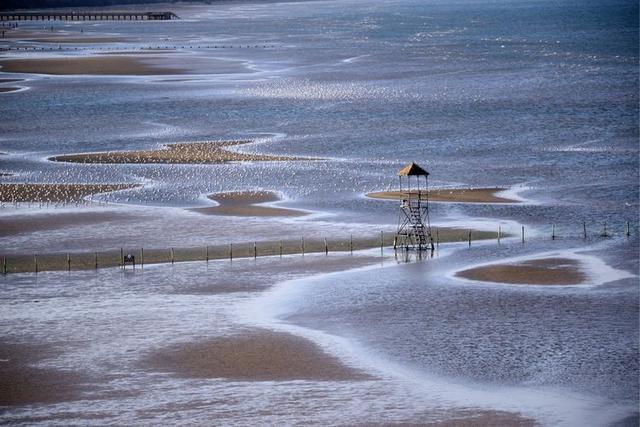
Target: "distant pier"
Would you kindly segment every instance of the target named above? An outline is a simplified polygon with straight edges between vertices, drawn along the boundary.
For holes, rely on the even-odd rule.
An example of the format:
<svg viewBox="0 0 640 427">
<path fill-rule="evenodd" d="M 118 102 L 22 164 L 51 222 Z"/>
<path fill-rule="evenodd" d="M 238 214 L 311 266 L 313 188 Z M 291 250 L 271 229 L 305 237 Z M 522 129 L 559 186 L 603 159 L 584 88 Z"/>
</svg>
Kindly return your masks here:
<svg viewBox="0 0 640 427">
<path fill-rule="evenodd" d="M 127 20 L 132 21 L 162 21 L 166 20 L 179 19 L 177 15 L 172 12 L 167 11 L 157 12 L 99 12 L 77 11 L 71 11 L 67 12 L 0 12 L 0 21 L 47 21 L 56 20 L 79 21 L 118 20 L 119 21 Z"/>
</svg>

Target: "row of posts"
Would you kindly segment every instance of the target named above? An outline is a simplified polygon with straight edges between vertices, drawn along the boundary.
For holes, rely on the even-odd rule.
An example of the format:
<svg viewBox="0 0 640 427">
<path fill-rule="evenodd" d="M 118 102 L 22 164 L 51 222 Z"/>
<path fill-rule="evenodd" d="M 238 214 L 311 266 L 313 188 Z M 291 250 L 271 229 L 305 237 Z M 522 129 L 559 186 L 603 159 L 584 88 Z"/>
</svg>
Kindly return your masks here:
<svg viewBox="0 0 640 427">
<path fill-rule="evenodd" d="M 124 249 L 120 247 L 120 267 L 125 268 L 127 262 L 132 262 L 134 270 L 135 268 L 135 258 L 129 254 L 125 258 Z M 70 253 L 66 253 L 66 262 L 67 270 L 71 272 L 72 259 Z M 6 275 L 8 271 L 8 265 L 7 257 L 3 257 L 2 266 L 2 272 Z M 144 248 L 140 248 L 140 267 L 144 269 Z M 582 227 L 583 231 L 582 236 L 584 240 L 588 237 L 586 222 L 582 222 Z M 600 237 L 609 237 L 610 235 L 607 229 L 607 225 L 605 222 Z M 384 231 L 380 231 L 380 248 L 382 253 L 384 247 Z M 300 241 L 301 254 L 304 256 L 305 252 L 305 241 L 303 235 Z M 555 224 L 551 226 L 551 239 L 555 240 L 557 236 Z M 258 249 L 257 242 L 253 242 L 253 257 L 258 258 Z M 174 248 L 170 248 L 170 261 L 173 265 L 175 261 L 175 253 Z M 630 237 L 630 223 L 626 221 L 624 235 Z M 329 253 L 329 247 L 326 237 L 323 239 L 325 255 Z M 521 242 L 525 244 L 525 226 L 521 226 Z M 349 249 L 352 254 L 354 249 L 353 240 L 353 236 L 351 233 L 349 243 Z M 98 270 L 98 252 L 94 252 L 94 268 Z M 471 246 L 472 240 L 472 230 L 469 229 L 467 235 L 468 245 Z M 38 255 L 34 254 L 35 273 L 38 273 Z M 437 228 L 435 230 L 435 244 L 439 247 L 439 232 Z M 283 257 L 283 241 L 279 240 L 279 256 Z M 229 244 L 229 259 L 233 261 L 233 244 Z M 498 226 L 497 241 L 501 242 L 502 233 L 501 226 Z M 209 263 L 209 246 L 205 247 L 205 260 Z M 393 248 L 397 249 L 397 244 L 395 237 L 393 243 Z M 130 255 L 132 261 L 126 261 Z"/>
</svg>

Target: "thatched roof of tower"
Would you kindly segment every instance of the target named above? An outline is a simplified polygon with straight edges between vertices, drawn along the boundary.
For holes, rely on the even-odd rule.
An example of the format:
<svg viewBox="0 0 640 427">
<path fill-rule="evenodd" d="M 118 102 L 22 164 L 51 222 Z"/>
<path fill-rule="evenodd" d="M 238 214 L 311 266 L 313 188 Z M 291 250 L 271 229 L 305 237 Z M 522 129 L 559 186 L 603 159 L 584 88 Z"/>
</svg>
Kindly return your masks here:
<svg viewBox="0 0 640 427">
<path fill-rule="evenodd" d="M 429 174 L 427 171 L 415 163 L 412 162 L 406 166 L 401 169 L 398 173 L 399 176 L 428 176 Z"/>
</svg>

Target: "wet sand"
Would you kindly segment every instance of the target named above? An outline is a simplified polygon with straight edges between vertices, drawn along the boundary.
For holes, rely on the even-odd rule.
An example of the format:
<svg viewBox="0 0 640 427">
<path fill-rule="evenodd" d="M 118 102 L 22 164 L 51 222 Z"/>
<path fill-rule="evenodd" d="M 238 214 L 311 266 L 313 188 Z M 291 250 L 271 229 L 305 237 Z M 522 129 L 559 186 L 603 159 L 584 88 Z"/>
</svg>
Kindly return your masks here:
<svg viewBox="0 0 640 427">
<path fill-rule="evenodd" d="M 304 160 L 314 160 L 305 158 L 238 153 L 226 149 L 231 147 L 250 143 L 254 141 L 241 140 L 243 141 L 215 141 L 184 143 L 168 144 L 159 149 L 134 151 L 119 151 L 62 155 L 49 158 L 49 160 L 66 162 L 87 163 L 114 163 L 118 164 L 135 163 L 190 164 L 213 164 L 237 161 L 281 161 Z"/>
<path fill-rule="evenodd" d="M 24 79 L 12 79 L 9 78 L 5 79 L 0 79 L 0 84 L 7 83 L 17 82 L 24 81 Z M 7 153 L 2 153 L 5 154 Z"/>
<path fill-rule="evenodd" d="M 149 56 L 144 58 L 131 55 L 112 55 L 110 56 L 70 56 L 62 58 L 20 59 L 8 59 L 0 60 L 1 71 L 6 72 L 57 75 L 164 75 L 187 74 L 189 69 L 161 60 L 162 56 L 154 57 Z"/>
<path fill-rule="evenodd" d="M 429 201 L 440 202 L 477 203 L 517 203 L 519 201 L 498 196 L 495 194 L 505 190 L 504 188 L 477 188 L 475 189 L 437 189 L 429 190 L 428 195 Z M 381 199 L 399 200 L 409 194 L 398 190 L 390 191 L 374 192 L 366 194 L 367 197 Z M 409 195 L 413 198 L 417 198 L 419 192 L 413 192 Z M 425 197 L 424 191 L 421 196 Z"/>
<path fill-rule="evenodd" d="M 35 272 L 33 252 L 38 252 L 38 263 L 39 271 L 74 270 L 96 269 L 95 257 L 97 249 L 99 268 L 111 267 L 120 265 L 119 251 L 111 245 L 103 246 L 94 235 L 77 232 L 73 236 L 79 241 L 88 240 L 92 242 L 91 247 L 79 250 L 73 253 L 71 266 L 67 262 L 66 252 L 60 252 L 63 248 L 30 251 L 26 253 L 15 252 L 3 253 L 0 246 L 0 255 L 8 257 L 8 273 L 27 272 Z M 7 223 L 1 224 L 12 234 L 39 232 L 38 238 L 48 231 L 57 232 L 58 228 L 72 227 L 74 224 L 115 221 L 132 223 L 145 220 L 132 212 L 130 218 L 120 211 L 112 215 L 108 212 L 96 213 L 94 217 L 91 213 L 79 213 L 75 219 L 71 213 L 56 213 L 53 222 L 48 218 L 51 214 L 51 210 L 44 210 L 42 215 L 38 214 L 22 224 L 20 215 L 0 216 Z M 230 248 L 228 244 L 190 247 L 173 247 L 174 258 L 169 247 L 149 248 L 147 244 L 140 243 L 144 248 L 144 263 L 148 264 L 225 259 L 230 259 Z M 352 250 L 356 251 L 380 247 L 380 235 L 376 233 L 368 235 L 354 236 L 353 241 L 349 238 L 328 238 L 326 248 L 324 239 L 317 237 L 304 238 L 304 253 L 324 253 L 327 248 L 330 255 L 342 253 L 346 263 L 355 258 L 348 255 Z M 282 240 L 258 241 L 255 247 L 253 241 L 237 242 L 233 243 L 233 258 L 246 258 L 302 254 L 301 239 L 284 235 Z M 440 243 L 468 241 L 468 229 L 438 228 Z M 475 240 L 496 238 L 496 233 L 484 231 L 472 231 Z M 392 232 L 385 232 L 384 237 L 384 246 L 388 247 L 392 246 L 394 236 Z M 163 233 L 165 229 L 159 228 L 149 232 Z M 398 251 L 399 257 L 409 256 L 403 251 Z M 136 257 L 143 255 L 137 249 L 133 251 Z M 235 283 L 227 283 L 225 287 L 232 289 Z M 429 253 L 425 252 L 423 258 L 429 258 Z M 209 291 L 203 288 L 204 293 Z"/>
<path fill-rule="evenodd" d="M 452 411 L 451 417 L 442 421 L 424 422 L 415 422 L 384 424 L 369 423 L 355 426 L 362 427 L 385 427 L 389 426 L 398 427 L 529 427 L 540 426 L 535 420 L 528 418 L 523 418 L 520 414 L 500 411 L 476 410 L 468 410 L 466 411 Z"/>
<path fill-rule="evenodd" d="M 55 230 L 75 227 L 85 225 L 93 225 L 102 224 L 110 222 L 121 222 L 128 219 L 134 218 L 135 216 L 121 212 L 77 212 L 57 213 L 47 212 L 46 214 L 28 215 L 20 215 L 0 216 L 0 237 L 5 236 L 11 236 L 21 234 L 47 230 Z"/>
<path fill-rule="evenodd" d="M 286 333 L 255 329 L 239 335 L 212 339 L 172 346 L 156 351 L 141 361 L 141 366 L 164 372 L 169 372 L 183 378 L 222 378 L 241 381 L 269 381 L 314 380 L 337 381 L 371 379 L 369 375 L 346 366 L 335 357 L 326 353 L 312 342 Z"/>
<path fill-rule="evenodd" d="M 151 48 L 153 49 L 145 48 L 147 49 L 135 50 L 119 50 L 107 52 L 99 52 L 98 55 L 107 55 L 105 56 L 114 55 L 148 55 L 165 54 L 169 54 L 177 52 L 173 49 L 159 49 Z"/>
<path fill-rule="evenodd" d="M 8 202 L 12 203 L 17 202 L 54 203 L 68 203 L 81 201 L 86 197 L 91 195 L 135 188 L 141 186 L 137 184 L 41 184 L 13 183 L 0 184 L 0 202 Z"/>
<path fill-rule="evenodd" d="M 586 275 L 580 270 L 580 263 L 574 259 L 562 258 L 546 258 L 520 262 L 511 264 L 498 264 L 483 266 L 466 270 L 456 273 L 456 276 L 472 280 L 479 281 L 512 284 L 553 285 L 572 285 L 584 283 L 586 279 Z"/>
<path fill-rule="evenodd" d="M 253 292 L 264 291 L 275 284 L 272 277 L 286 269 L 289 279 L 320 274 L 342 271 L 376 264 L 380 262 L 380 258 L 371 256 L 359 256 L 349 257 L 330 255 L 332 256 L 296 257 L 287 257 L 276 263 L 254 264 L 241 264 L 232 266 L 236 279 L 230 280 L 218 280 L 212 281 L 208 279 L 200 281 L 196 278 L 188 282 L 175 283 L 173 292 L 179 294 L 204 295 L 224 294 L 242 292 Z"/>
<path fill-rule="evenodd" d="M 55 354 L 53 346 L 8 343 L 0 341 L 0 406 L 21 406 L 35 404 L 48 404 L 76 400 L 80 400 L 83 389 L 83 385 L 88 379 L 78 372 L 39 368 L 34 366 L 38 362 Z"/>
<path fill-rule="evenodd" d="M 218 206 L 191 209 L 202 214 L 213 215 L 236 216 L 267 217 L 293 217 L 306 215 L 307 213 L 299 210 L 284 208 L 264 206 L 258 204 L 279 201 L 280 199 L 277 193 L 268 191 L 247 191 L 245 192 L 238 192 L 220 193 L 209 195 L 208 198 L 217 202 Z"/>
<path fill-rule="evenodd" d="M 45 29 L 38 30 L 32 29 L 27 30 L 22 28 L 16 29 L 5 29 L 5 39 L 21 40 L 26 42 L 39 43 L 54 43 L 58 44 L 65 43 L 106 43 L 129 42 L 134 40 L 130 38 L 111 35 L 99 35 L 94 33 L 86 32 L 82 33 L 78 31 L 76 32 L 61 31 L 57 30 L 52 32 Z M 86 25 L 90 25 L 89 20 Z"/>
</svg>

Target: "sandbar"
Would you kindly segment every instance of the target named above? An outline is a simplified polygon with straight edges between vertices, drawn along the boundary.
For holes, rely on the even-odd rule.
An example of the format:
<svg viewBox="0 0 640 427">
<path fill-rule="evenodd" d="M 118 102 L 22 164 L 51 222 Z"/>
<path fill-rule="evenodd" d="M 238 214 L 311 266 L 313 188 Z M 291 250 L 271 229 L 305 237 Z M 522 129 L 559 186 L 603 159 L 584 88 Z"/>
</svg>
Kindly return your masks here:
<svg viewBox="0 0 640 427">
<path fill-rule="evenodd" d="M 82 153 L 50 157 L 49 160 L 56 161 L 82 163 L 125 164 L 129 163 L 180 164 L 214 164 L 238 161 L 281 161 L 304 160 L 314 160 L 307 158 L 242 153 L 231 151 L 226 148 L 254 142 L 247 140 L 236 140 L 232 141 L 214 141 L 168 144 L 159 149 L 132 151 L 118 151 L 91 153 Z"/>
<path fill-rule="evenodd" d="M 34 365 L 38 362 L 53 355 L 54 351 L 52 346 L 9 343 L 0 342 L 0 406 L 20 406 L 47 403 L 57 403 L 81 399 L 83 385 L 88 381 L 81 373 L 61 370 L 39 368 Z"/>
<path fill-rule="evenodd" d="M 4 79 L 0 79 L 0 84 L 7 83 L 17 82 L 24 81 L 24 79 L 15 79 L 8 78 Z"/>
<path fill-rule="evenodd" d="M 62 58 L 16 59 L 8 59 L 0 60 L 0 65 L 3 72 L 42 74 L 55 75 L 165 75 L 186 74 L 188 70 L 180 66 L 167 62 L 147 61 L 151 59 L 159 60 L 163 56 L 153 57 L 149 56 L 144 58 L 131 55 L 112 55 L 110 56 L 70 56 Z"/>
<path fill-rule="evenodd" d="M 13 203 L 18 202 L 66 203 L 75 202 L 83 200 L 86 196 L 135 188 L 141 186 L 138 184 L 41 184 L 19 183 L 2 183 L 0 186 L 0 202 L 9 202 Z"/>
<path fill-rule="evenodd" d="M 0 93 L 8 93 L 18 91 L 22 88 L 16 87 L 0 87 Z"/>
<path fill-rule="evenodd" d="M 302 216 L 307 214 L 306 212 L 293 209 L 265 206 L 259 205 L 263 203 L 273 202 L 281 200 L 277 193 L 269 191 L 241 191 L 237 192 L 220 193 L 209 195 L 208 198 L 217 202 L 218 206 L 191 209 L 197 212 L 210 215 L 239 216 L 266 217 L 289 217 Z"/>
<path fill-rule="evenodd" d="M 429 190 L 427 195 L 425 192 L 420 193 L 424 199 L 428 196 L 429 201 L 440 202 L 475 203 L 518 203 L 517 200 L 507 198 L 495 195 L 496 193 L 506 190 L 503 188 L 476 188 L 472 189 L 437 189 Z M 418 191 L 413 191 L 410 193 L 395 190 L 391 191 L 372 192 L 365 195 L 372 198 L 398 200 L 406 198 L 408 194 L 411 198 L 418 198 Z"/>
<path fill-rule="evenodd" d="M 548 285 L 573 285 L 585 283 L 586 275 L 581 271 L 579 262 L 575 259 L 563 258 L 545 258 L 525 261 L 516 263 L 494 264 L 473 268 L 456 273 L 456 276 L 477 281 L 513 284 Z"/>
<path fill-rule="evenodd" d="M 141 361 L 140 366 L 157 371 L 168 372 L 183 378 L 222 378 L 240 381 L 279 381 L 302 380 L 339 381 L 365 380 L 372 378 L 363 372 L 345 365 L 335 357 L 326 353 L 315 344 L 302 338 L 285 333 L 259 329 L 253 329 L 239 335 L 210 339 L 171 346 L 155 351 Z"/>
</svg>

